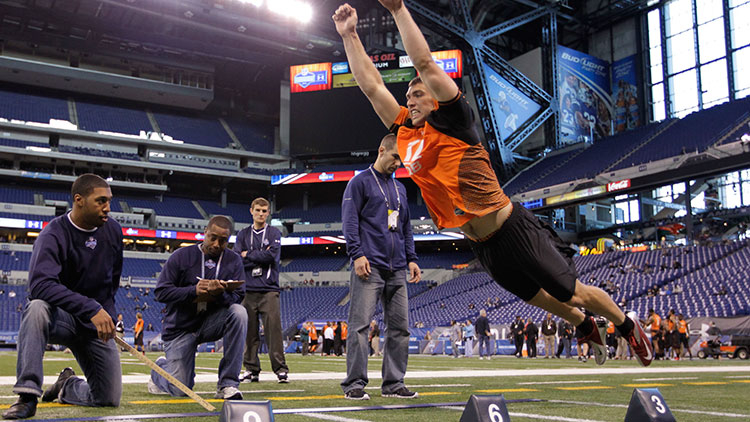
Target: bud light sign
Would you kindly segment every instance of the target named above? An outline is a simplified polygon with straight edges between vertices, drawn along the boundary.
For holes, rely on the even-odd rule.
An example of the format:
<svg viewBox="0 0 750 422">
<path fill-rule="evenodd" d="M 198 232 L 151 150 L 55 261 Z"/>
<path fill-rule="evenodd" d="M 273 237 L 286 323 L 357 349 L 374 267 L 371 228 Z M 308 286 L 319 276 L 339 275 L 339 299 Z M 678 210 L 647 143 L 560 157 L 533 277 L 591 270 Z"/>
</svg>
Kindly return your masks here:
<svg viewBox="0 0 750 422">
<path fill-rule="evenodd" d="M 327 90 L 331 89 L 331 84 L 332 80 L 331 75 L 332 74 L 331 63 L 319 63 L 315 64 L 299 65 L 290 67 L 290 88 L 292 93 L 312 91 Z"/>
<path fill-rule="evenodd" d="M 335 74 L 344 74 L 349 72 L 349 69 L 348 62 L 338 62 L 332 64 L 332 73 Z"/>
</svg>

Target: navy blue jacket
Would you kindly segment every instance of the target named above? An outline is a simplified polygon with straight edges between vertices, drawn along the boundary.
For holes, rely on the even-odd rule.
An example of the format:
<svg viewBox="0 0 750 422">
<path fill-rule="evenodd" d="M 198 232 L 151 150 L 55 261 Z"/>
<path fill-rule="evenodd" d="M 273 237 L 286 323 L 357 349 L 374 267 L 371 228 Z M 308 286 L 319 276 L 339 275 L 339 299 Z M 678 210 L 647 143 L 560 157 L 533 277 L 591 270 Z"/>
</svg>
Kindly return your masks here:
<svg viewBox="0 0 750 422">
<path fill-rule="evenodd" d="M 263 230 L 255 230 L 252 225 L 243 229 L 237 234 L 234 249 L 239 255 L 243 251 L 248 251 L 247 255 L 242 259 L 244 267 L 246 285 L 245 289 L 249 292 L 259 292 L 280 291 L 279 282 L 279 273 L 281 246 L 281 232 L 276 228 L 266 224 L 264 241 Z M 254 277 L 251 272 L 257 267 L 262 268 L 261 275 Z"/>
<path fill-rule="evenodd" d="M 474 326 L 475 325 L 477 333 L 478 336 L 482 337 L 486 337 L 487 335 L 486 333 L 490 331 L 490 327 L 488 319 L 485 317 L 481 316 L 476 319 Z"/>
<path fill-rule="evenodd" d="M 415 251 L 406 193 L 404 185 L 390 176 L 383 175 L 373 168 L 372 172 L 368 169 L 358 174 L 348 182 L 342 201 L 342 211 L 343 233 L 345 237 L 348 255 L 352 261 L 362 256 L 366 256 L 371 266 L 389 270 L 397 270 L 406 268 L 409 262 L 416 262 L 418 258 Z M 395 209 L 398 205 L 396 187 L 400 198 L 398 231 L 388 230 L 388 212 L 383 192 L 387 195 L 391 209 Z M 381 188 L 378 187 L 375 177 L 377 177 Z"/>
<path fill-rule="evenodd" d="M 244 274 L 241 257 L 231 250 L 225 249 L 222 256 L 218 275 L 216 271 L 218 261 L 202 255 L 199 244 L 181 248 L 174 252 L 166 262 L 160 274 L 154 293 L 157 301 L 166 304 L 166 315 L 163 322 L 162 337 L 166 342 L 176 338 L 180 333 L 197 331 L 200 327 L 206 314 L 217 308 L 225 308 L 235 303 L 240 303 L 244 295 L 244 288 L 241 287 L 231 292 L 225 292 L 221 295 L 217 296 L 215 302 L 207 302 L 206 312 L 198 314 L 198 304 L 194 302 L 197 297 L 195 286 L 198 282 L 198 277 L 202 276 L 207 279 L 217 279 L 227 281 L 244 279 Z M 200 269 L 205 265 L 204 272 Z"/>
<path fill-rule="evenodd" d="M 112 217 L 103 226 L 91 231 L 85 231 L 73 225 L 66 214 L 53 219 L 42 231 L 34 243 L 29 270 L 29 281 L 30 299 L 40 299 L 73 315 L 90 334 L 96 334 L 96 329 L 90 319 L 103 308 L 116 321 L 115 294 L 119 286 L 123 263 L 122 228 Z"/>
</svg>

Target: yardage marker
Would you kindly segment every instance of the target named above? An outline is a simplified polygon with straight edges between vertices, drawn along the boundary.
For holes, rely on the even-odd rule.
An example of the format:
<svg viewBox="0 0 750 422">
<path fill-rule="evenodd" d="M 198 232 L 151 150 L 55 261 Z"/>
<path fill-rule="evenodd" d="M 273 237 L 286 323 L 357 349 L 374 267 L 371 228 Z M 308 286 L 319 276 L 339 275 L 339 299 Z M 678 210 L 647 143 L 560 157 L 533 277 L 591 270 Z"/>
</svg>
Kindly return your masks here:
<svg viewBox="0 0 750 422">
<path fill-rule="evenodd" d="M 71 407 L 74 406 L 70 404 L 54 403 L 39 403 L 38 405 L 37 403 L 37 408 L 52 408 L 67 407 Z M 2 404 L 4 405 L 0 405 L 0 409 L 5 409 L 9 408 L 12 404 Z M 14 396 L 17 397 L 19 396 Z"/>
<path fill-rule="evenodd" d="M 607 386 L 582 386 L 580 387 L 556 387 L 556 389 L 561 390 L 569 391 L 582 390 L 597 390 L 608 389 L 612 389 L 615 387 Z"/>
<path fill-rule="evenodd" d="M 449 395 L 462 394 L 458 392 L 422 392 L 418 394 L 420 395 L 418 396 L 432 396 L 445 395 Z"/>
<path fill-rule="evenodd" d="M 676 409 L 670 407 L 671 412 L 680 412 L 706 415 L 739 418 L 750 418 L 750 415 L 721 412 L 704 411 L 685 409 Z M 547 402 L 554 403 L 586 405 L 591 405 L 605 407 L 628 408 L 628 405 L 599 403 L 593 402 L 570 401 L 564 400 L 546 400 Z"/>
<path fill-rule="evenodd" d="M 661 387 L 674 386 L 674 384 L 658 383 L 643 383 L 641 384 L 621 384 L 621 386 L 625 387 L 640 388 Z"/>
<path fill-rule="evenodd" d="M 278 393 L 285 392 L 283 393 L 290 392 L 303 392 L 307 390 L 301 389 L 287 389 L 285 390 L 240 390 L 243 394 L 248 393 Z M 215 391 L 195 391 L 197 395 L 198 394 L 215 394 Z"/>
<path fill-rule="evenodd" d="M 572 380 L 568 380 L 570 381 L 560 381 L 538 382 L 526 382 L 516 383 L 519 385 L 532 385 L 553 384 L 567 384 L 590 383 L 599 383 L 602 381 L 596 380 L 582 380 L 578 381 Z"/>
<path fill-rule="evenodd" d="M 436 388 L 457 387 L 470 387 L 472 384 L 426 384 L 424 385 L 409 385 L 410 388 Z M 372 386 L 370 387 L 365 387 L 366 390 L 380 390 L 382 387 Z"/>
<path fill-rule="evenodd" d="M 685 382 L 682 384 L 689 385 L 703 386 L 706 385 L 725 385 L 729 383 L 725 382 L 718 382 L 710 381 L 706 381 L 704 382 Z"/>
<path fill-rule="evenodd" d="M 368 420 L 356 419 L 348 418 L 332 415 L 328 415 L 320 413 L 297 413 L 297 415 L 306 417 L 311 418 L 331 421 L 344 422 L 371 422 Z"/>
<path fill-rule="evenodd" d="M 534 389 L 522 388 L 518 388 L 516 389 L 487 389 L 477 390 L 474 392 L 485 393 L 496 393 L 517 392 L 537 392 L 540 390 Z"/>
<path fill-rule="evenodd" d="M 175 404 L 194 403 L 193 399 L 187 398 L 176 398 L 172 399 L 150 400 L 139 400 L 127 402 L 130 404 Z M 225 401 L 222 399 L 205 399 L 206 402 L 222 403 Z"/>
<path fill-rule="evenodd" d="M 305 400 L 328 399 L 342 399 L 343 393 L 341 394 L 333 395 L 311 396 L 286 397 L 264 397 L 268 400 L 281 401 L 286 401 Z"/>
</svg>

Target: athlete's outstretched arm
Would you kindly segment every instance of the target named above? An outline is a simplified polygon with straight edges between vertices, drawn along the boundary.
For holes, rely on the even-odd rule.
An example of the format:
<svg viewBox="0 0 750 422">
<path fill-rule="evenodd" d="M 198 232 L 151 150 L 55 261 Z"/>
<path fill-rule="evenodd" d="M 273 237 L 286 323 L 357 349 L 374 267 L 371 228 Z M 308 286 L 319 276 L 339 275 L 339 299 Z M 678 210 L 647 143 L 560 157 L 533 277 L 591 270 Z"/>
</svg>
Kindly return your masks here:
<svg viewBox="0 0 750 422">
<path fill-rule="evenodd" d="M 452 79 L 434 62 L 427 42 L 404 4 L 402 0 L 377 0 L 389 10 L 393 16 L 399 30 L 405 49 L 413 64 L 419 73 L 423 81 L 435 99 L 441 102 L 449 101 L 455 98 L 458 93 L 459 89 Z"/>
<path fill-rule="evenodd" d="M 386 87 L 379 73 L 366 52 L 356 31 L 357 17 L 356 10 L 348 4 L 343 4 L 338 8 L 333 16 L 337 32 L 341 35 L 344 45 L 347 58 L 355 79 L 360 88 L 370 101 L 374 109 L 386 127 L 391 127 L 400 111 L 400 107 L 397 101 Z"/>
</svg>

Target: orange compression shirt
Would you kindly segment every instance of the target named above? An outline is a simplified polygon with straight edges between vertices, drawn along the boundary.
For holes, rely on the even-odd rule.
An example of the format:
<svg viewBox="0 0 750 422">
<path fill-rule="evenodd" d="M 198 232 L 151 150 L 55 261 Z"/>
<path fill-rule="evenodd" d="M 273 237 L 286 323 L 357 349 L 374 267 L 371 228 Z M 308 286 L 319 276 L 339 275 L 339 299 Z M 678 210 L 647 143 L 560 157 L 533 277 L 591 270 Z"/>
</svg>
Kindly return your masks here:
<svg viewBox="0 0 750 422">
<path fill-rule="evenodd" d="M 652 331 L 656 331 L 660 329 L 661 323 L 661 318 L 658 314 L 654 313 L 651 328 Z"/>
<path fill-rule="evenodd" d="M 433 220 L 439 228 L 450 228 L 459 227 L 476 217 L 481 217 L 506 206 L 511 202 L 501 188 L 490 163 L 489 155 L 482 145 L 476 130 L 474 115 L 465 97 L 460 92 L 454 100 L 439 104 L 437 109 L 432 111 L 422 127 L 413 127 L 407 108 L 403 107 L 390 130 L 397 134 L 399 154 L 412 179 L 419 187 Z"/>
</svg>

